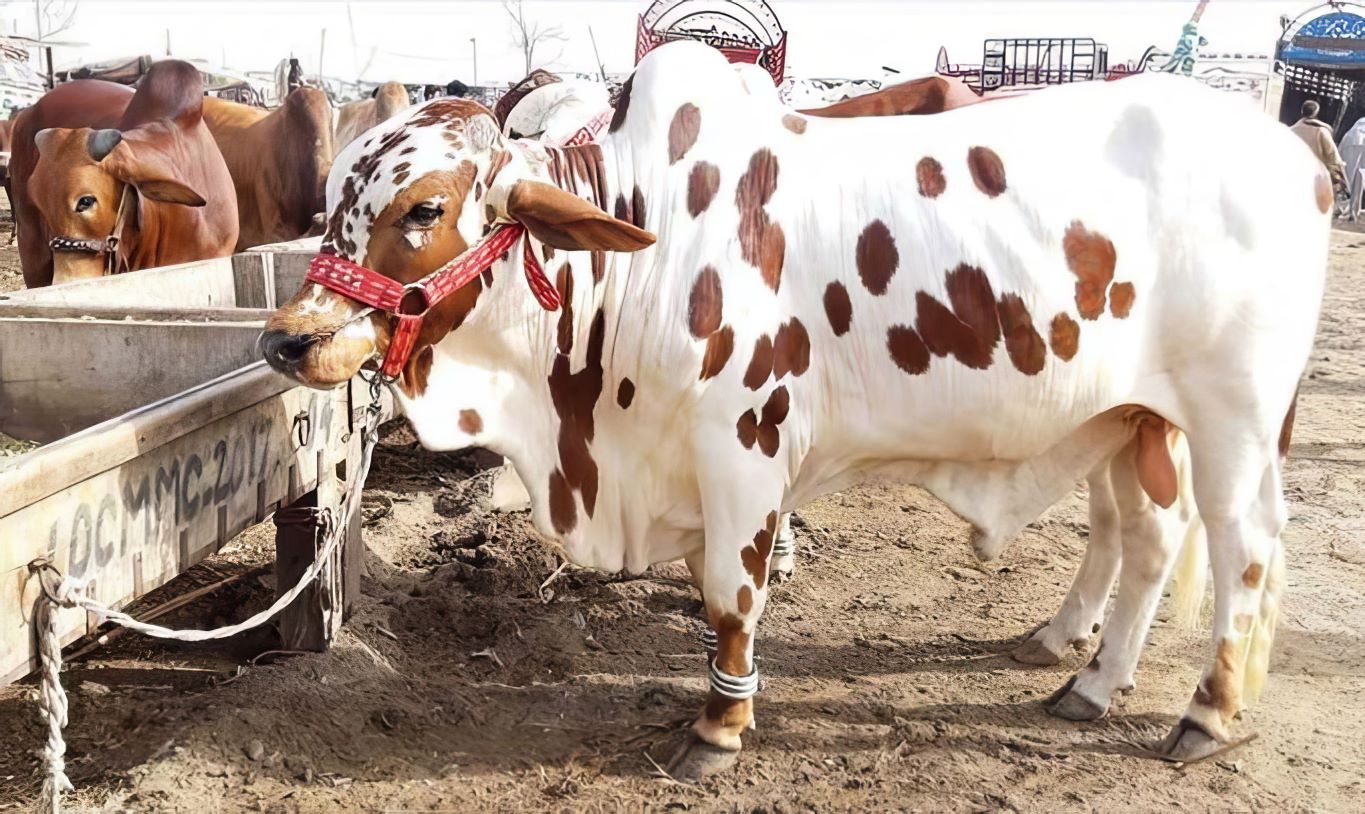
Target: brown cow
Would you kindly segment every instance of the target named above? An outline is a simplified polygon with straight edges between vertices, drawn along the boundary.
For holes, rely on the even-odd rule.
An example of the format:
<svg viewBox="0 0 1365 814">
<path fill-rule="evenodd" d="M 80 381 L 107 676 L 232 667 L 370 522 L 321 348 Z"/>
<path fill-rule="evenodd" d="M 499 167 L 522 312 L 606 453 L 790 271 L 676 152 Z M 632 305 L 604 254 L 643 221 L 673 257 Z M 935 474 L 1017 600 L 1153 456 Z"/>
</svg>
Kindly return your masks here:
<svg viewBox="0 0 1365 814">
<path fill-rule="evenodd" d="M 291 240 L 306 235 L 325 210 L 325 187 L 333 156 L 332 112 L 325 94 L 314 87 L 300 87 L 288 95 L 283 105 L 273 112 L 209 96 L 204 99 L 204 119 L 226 161 L 236 191 L 239 222 L 237 249 Z"/>
<path fill-rule="evenodd" d="M 378 87 L 372 98 L 348 103 L 342 106 L 338 115 L 335 144 L 336 151 L 340 152 L 344 147 L 370 129 L 391 118 L 411 105 L 405 86 L 396 82 L 388 82 Z"/>
<path fill-rule="evenodd" d="M 983 100 L 964 83 L 935 76 L 916 79 L 890 86 L 872 93 L 844 100 L 825 107 L 800 111 L 808 115 L 827 118 L 851 118 L 885 116 L 933 114 L 976 103 Z"/>
<path fill-rule="evenodd" d="M 96 80 L 75 81 L 57 87 L 16 118 L 11 173 L 23 271 L 27 286 L 31 287 L 231 254 L 237 238 L 237 206 L 228 169 L 202 118 L 203 85 L 197 70 L 186 62 L 169 60 L 153 64 L 135 93 L 120 85 Z"/>
</svg>

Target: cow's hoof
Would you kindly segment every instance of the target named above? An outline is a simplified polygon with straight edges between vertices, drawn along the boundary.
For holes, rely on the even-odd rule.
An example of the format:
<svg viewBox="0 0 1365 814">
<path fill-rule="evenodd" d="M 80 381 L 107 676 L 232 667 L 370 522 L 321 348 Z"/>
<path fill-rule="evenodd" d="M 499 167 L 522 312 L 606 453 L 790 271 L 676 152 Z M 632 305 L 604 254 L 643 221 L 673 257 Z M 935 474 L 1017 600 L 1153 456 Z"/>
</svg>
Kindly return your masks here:
<svg viewBox="0 0 1365 814">
<path fill-rule="evenodd" d="M 667 773 L 676 780 L 694 782 L 727 770 L 735 765 L 739 754 L 739 750 L 727 750 L 704 741 L 693 732 L 689 732 L 684 742 L 666 768 Z"/>
<path fill-rule="evenodd" d="M 1158 747 L 1159 753 L 1168 760 L 1187 763 L 1201 760 L 1223 750 L 1227 746 L 1201 728 L 1182 719 L 1170 732 Z"/>
<path fill-rule="evenodd" d="M 997 558 L 1009 539 L 993 535 L 979 528 L 973 528 L 970 538 L 970 543 L 975 555 L 980 562 L 988 562 Z"/>
<path fill-rule="evenodd" d="M 1107 706 L 1101 706 L 1083 696 L 1073 688 L 1077 678 L 1073 676 L 1064 686 L 1047 700 L 1048 712 L 1054 716 L 1073 721 L 1089 721 L 1101 719 L 1107 712 Z"/>
<path fill-rule="evenodd" d="M 1025 664 L 1039 666 L 1051 666 L 1059 664 L 1062 659 L 1062 654 L 1052 651 L 1043 640 L 1036 638 L 1030 638 L 1011 651 L 1011 657 L 1014 661 Z"/>
</svg>

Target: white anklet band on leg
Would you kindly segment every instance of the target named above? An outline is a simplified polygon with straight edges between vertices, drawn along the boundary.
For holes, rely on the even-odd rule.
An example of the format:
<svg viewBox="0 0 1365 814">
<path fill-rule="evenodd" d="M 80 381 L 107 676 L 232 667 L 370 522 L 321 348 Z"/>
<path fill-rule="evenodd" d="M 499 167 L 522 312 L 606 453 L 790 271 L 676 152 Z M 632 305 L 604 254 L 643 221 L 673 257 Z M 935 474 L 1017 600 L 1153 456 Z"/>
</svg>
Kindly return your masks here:
<svg viewBox="0 0 1365 814">
<path fill-rule="evenodd" d="M 756 666 L 748 676 L 740 677 L 731 676 L 718 668 L 714 660 L 710 663 L 709 670 L 710 688 L 720 695 L 736 700 L 742 700 L 750 698 L 756 694 L 759 688 L 759 676 Z"/>
</svg>

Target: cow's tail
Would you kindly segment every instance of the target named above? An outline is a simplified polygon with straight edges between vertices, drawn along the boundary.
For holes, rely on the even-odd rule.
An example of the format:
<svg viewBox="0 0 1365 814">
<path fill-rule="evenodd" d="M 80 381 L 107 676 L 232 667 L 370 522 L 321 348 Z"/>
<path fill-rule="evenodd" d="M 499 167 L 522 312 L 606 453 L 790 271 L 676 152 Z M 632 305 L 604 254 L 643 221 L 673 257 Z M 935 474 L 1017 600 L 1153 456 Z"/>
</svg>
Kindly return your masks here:
<svg viewBox="0 0 1365 814">
<path fill-rule="evenodd" d="M 1189 450 L 1184 434 L 1176 430 L 1169 437 L 1170 450 L 1177 477 L 1177 500 L 1169 510 L 1166 533 L 1182 535 L 1182 545 L 1172 574 L 1171 604 L 1176 624 L 1187 629 L 1198 629 L 1200 625 L 1201 611 L 1209 573 L 1207 536 L 1194 501 Z"/>
</svg>

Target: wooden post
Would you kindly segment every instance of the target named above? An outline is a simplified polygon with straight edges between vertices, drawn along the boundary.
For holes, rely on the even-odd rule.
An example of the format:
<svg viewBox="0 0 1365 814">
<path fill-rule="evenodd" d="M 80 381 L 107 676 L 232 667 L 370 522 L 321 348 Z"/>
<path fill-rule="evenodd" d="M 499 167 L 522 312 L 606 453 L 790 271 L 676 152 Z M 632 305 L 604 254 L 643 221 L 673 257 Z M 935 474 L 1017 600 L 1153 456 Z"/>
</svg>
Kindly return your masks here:
<svg viewBox="0 0 1365 814">
<path fill-rule="evenodd" d="M 339 630 L 359 593 L 364 564 L 359 501 L 352 517 L 340 517 L 344 501 L 360 463 L 362 425 L 356 422 L 357 398 L 363 398 L 364 389 L 352 383 L 333 392 L 338 404 L 331 427 L 316 427 L 311 431 L 326 433 L 330 440 L 319 453 L 317 487 L 275 514 L 277 596 L 291 589 L 325 543 L 320 509 L 326 506 L 343 529 L 345 537 L 326 562 L 317 578 L 280 617 L 282 648 L 290 650 L 325 650 Z"/>
<path fill-rule="evenodd" d="M 322 541 L 321 535 L 323 528 L 318 515 L 319 489 L 314 489 L 290 505 L 277 511 L 274 517 L 276 528 L 276 596 L 290 590 L 313 561 Z M 279 625 L 283 648 L 289 650 L 326 650 L 335 632 L 332 622 L 334 616 L 339 627 L 340 614 L 329 613 L 334 601 L 330 583 L 336 568 L 324 568 L 323 572 L 280 616 Z"/>
</svg>

